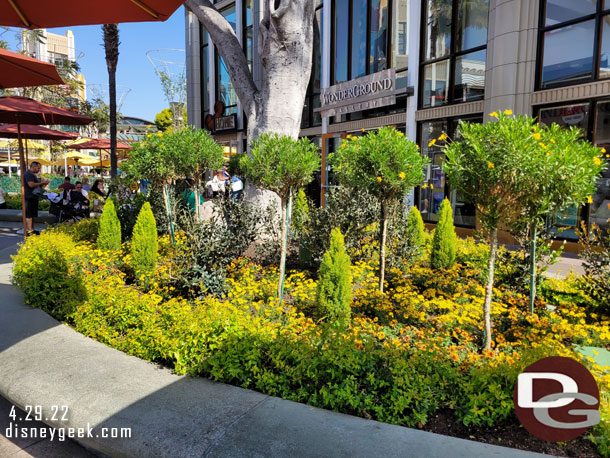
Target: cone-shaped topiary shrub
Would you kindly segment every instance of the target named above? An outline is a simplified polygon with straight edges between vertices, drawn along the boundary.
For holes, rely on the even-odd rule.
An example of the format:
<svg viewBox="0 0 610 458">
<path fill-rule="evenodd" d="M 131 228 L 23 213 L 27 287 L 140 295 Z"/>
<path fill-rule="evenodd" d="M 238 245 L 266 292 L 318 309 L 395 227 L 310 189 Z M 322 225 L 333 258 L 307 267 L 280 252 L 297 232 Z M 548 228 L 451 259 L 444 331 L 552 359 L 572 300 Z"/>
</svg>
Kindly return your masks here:
<svg viewBox="0 0 610 458">
<path fill-rule="evenodd" d="M 351 309 L 350 305 L 352 297 L 351 261 L 345 250 L 344 243 L 344 238 L 339 229 L 335 228 L 331 234 L 330 247 L 323 257 L 319 272 L 316 300 L 318 311 L 320 315 L 325 316 L 331 321 L 347 321 L 351 314 Z"/>
<path fill-rule="evenodd" d="M 453 267 L 455 263 L 457 240 L 453 219 L 451 206 L 449 200 L 445 198 L 441 204 L 439 220 L 435 230 L 432 245 L 431 261 L 432 267 L 436 268 L 449 269 Z"/>
<path fill-rule="evenodd" d="M 425 236 L 425 228 L 423 220 L 419 211 L 414 205 L 410 210 L 408 217 L 408 236 L 409 244 L 418 252 L 416 253 L 421 253 L 426 241 Z"/>
<path fill-rule="evenodd" d="M 100 250 L 114 251 L 121 249 L 121 229 L 120 222 L 118 218 L 113 200 L 108 199 L 104 206 L 104 209 L 99 222 L 99 228 L 97 241 L 98 247 Z"/>
<path fill-rule="evenodd" d="M 148 277 L 154 272 L 156 265 L 158 251 L 157 230 L 155 219 L 151 209 L 150 203 L 146 202 L 142 207 L 133 230 L 131 249 L 133 267 L 137 278 L 139 282 L 146 282 Z"/>
</svg>

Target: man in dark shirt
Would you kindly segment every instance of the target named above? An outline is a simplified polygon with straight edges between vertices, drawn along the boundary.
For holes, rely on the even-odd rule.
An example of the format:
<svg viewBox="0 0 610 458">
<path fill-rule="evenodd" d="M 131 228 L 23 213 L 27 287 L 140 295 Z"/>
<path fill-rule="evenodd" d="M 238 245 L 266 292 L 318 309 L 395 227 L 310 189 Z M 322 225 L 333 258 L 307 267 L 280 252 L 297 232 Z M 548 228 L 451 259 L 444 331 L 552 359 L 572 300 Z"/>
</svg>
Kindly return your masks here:
<svg viewBox="0 0 610 458">
<path fill-rule="evenodd" d="M 26 229 L 28 234 L 32 233 L 36 234 L 37 232 L 33 230 L 33 218 L 38 217 L 38 196 L 34 194 L 34 189 L 45 186 L 49 184 L 49 180 L 42 180 L 36 175 L 40 172 L 41 166 L 39 162 L 34 161 L 30 165 L 30 169 L 24 173 L 24 194 L 26 205 Z"/>
<path fill-rule="evenodd" d="M 75 185 L 71 184 L 70 179 L 70 177 L 65 177 L 64 183 L 63 183 L 58 187 L 59 189 L 71 191 L 71 190 L 75 189 Z"/>
</svg>

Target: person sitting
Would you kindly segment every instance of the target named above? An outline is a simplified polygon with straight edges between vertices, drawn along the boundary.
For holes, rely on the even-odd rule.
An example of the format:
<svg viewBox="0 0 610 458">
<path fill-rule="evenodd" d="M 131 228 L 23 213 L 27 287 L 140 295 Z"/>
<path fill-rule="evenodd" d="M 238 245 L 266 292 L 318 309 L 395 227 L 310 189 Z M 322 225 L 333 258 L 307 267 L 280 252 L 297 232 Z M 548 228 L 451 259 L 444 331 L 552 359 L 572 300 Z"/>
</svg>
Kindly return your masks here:
<svg viewBox="0 0 610 458">
<path fill-rule="evenodd" d="M 66 176 L 63 183 L 57 188 L 67 191 L 65 190 L 70 191 L 74 189 L 75 189 L 75 185 L 71 184 L 71 180 L 69 176 Z"/>
<path fill-rule="evenodd" d="M 92 208 L 94 212 L 101 212 L 103 209 L 104 202 L 107 196 L 105 189 L 104 190 L 104 185 L 103 181 L 99 179 L 94 181 L 93 185 L 90 191 L 92 197 L 91 198 L 93 201 L 93 208 Z"/>
<path fill-rule="evenodd" d="M 74 189 L 69 191 L 68 196 L 69 194 L 69 200 L 71 201 L 75 199 L 78 201 L 82 200 L 81 197 L 87 199 L 88 201 L 88 192 L 83 189 L 83 186 L 81 182 L 77 182 L 75 183 L 75 187 Z"/>
<path fill-rule="evenodd" d="M 83 191 L 81 182 L 76 182 L 74 190 L 69 191 L 69 197 L 71 212 L 73 217 L 77 218 L 90 217 L 90 202 L 86 193 L 86 191 Z"/>
<path fill-rule="evenodd" d="M 84 176 L 82 180 L 82 189 L 87 192 L 91 190 L 91 184 L 90 186 L 88 177 Z"/>
</svg>

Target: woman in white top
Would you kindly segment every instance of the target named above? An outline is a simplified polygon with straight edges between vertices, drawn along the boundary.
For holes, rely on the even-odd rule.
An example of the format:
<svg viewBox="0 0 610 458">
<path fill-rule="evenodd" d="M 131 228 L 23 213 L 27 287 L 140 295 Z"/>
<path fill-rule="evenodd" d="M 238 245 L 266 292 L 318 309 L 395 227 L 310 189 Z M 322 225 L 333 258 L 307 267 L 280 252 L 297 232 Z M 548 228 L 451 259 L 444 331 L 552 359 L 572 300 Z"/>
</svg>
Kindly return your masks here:
<svg viewBox="0 0 610 458">
<path fill-rule="evenodd" d="M 8 207 L 5 198 L 5 192 L 1 186 L 0 184 L 0 209 L 7 209 Z"/>
</svg>

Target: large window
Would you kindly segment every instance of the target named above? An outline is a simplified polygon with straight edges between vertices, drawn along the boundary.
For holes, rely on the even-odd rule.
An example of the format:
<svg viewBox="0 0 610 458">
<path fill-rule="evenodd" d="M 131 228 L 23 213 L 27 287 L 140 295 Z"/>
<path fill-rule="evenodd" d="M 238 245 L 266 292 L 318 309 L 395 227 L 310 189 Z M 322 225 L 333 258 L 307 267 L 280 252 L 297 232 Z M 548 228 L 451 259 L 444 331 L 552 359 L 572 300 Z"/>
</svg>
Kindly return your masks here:
<svg viewBox="0 0 610 458">
<path fill-rule="evenodd" d="M 252 16 L 253 12 L 253 4 L 254 0 L 243 0 L 243 24 L 244 28 L 243 35 L 243 44 L 244 52 L 246 56 L 250 70 L 252 71 L 253 47 L 253 20 Z"/>
<path fill-rule="evenodd" d="M 230 79 L 225 62 L 220 55 L 216 48 L 216 100 L 224 102 L 225 108 L 225 115 L 237 113 L 237 108 L 238 98 Z M 235 4 L 234 4 L 222 10 L 221 13 L 230 24 L 235 31 L 236 29 L 236 11 Z"/>
<path fill-rule="evenodd" d="M 419 136 L 422 153 L 430 159 L 426 168 L 424 181 L 418 189 L 416 196 L 418 207 L 422 215 L 423 220 L 427 222 L 438 222 L 441 204 L 446 196 L 450 200 L 454 214 L 454 222 L 456 226 L 469 227 L 475 227 L 476 217 L 475 206 L 465 200 L 461 194 L 448 185 L 445 174 L 442 167 L 446 157 L 442 151 L 442 145 L 432 140 L 438 139 L 444 132 L 457 141 L 457 127 L 461 120 L 479 123 L 483 121 L 481 116 L 469 118 L 456 118 L 424 122 L 419 125 Z"/>
<path fill-rule="evenodd" d="M 393 67 L 400 70 L 407 66 L 407 39 L 408 35 L 407 24 L 407 16 L 409 4 L 409 0 L 333 0 L 332 7 L 332 51 L 331 84 L 336 84 L 362 76 L 375 73 Z M 395 40 L 391 39 L 393 33 Z"/>
<path fill-rule="evenodd" d="M 314 113 L 314 109 L 320 107 L 320 98 L 322 59 L 323 39 L 323 13 L 322 2 L 318 0 L 315 12 L 314 21 L 313 56 L 311 76 L 305 100 L 301 124 L 302 129 L 321 125 L 321 117 L 319 113 Z"/>
<path fill-rule="evenodd" d="M 565 127 L 576 127 L 583 130 L 583 136 L 598 146 L 610 150 L 610 100 L 603 99 L 599 100 L 541 108 L 538 113 L 540 122 L 548 125 L 555 123 Z M 603 228 L 609 227 L 607 221 L 610 215 L 610 168 L 598 179 L 596 192 L 592 197 L 592 202 L 584 207 L 572 207 L 559 214 L 550 216 L 549 222 L 559 237 L 570 240 L 579 239 L 575 232 L 583 222 L 589 226 L 594 223 Z"/>
<path fill-rule="evenodd" d="M 426 108 L 448 104 L 479 100 L 484 97 L 487 33 L 489 8 L 488 0 L 425 0 L 423 9 L 422 36 L 422 86 L 420 106 Z"/>
<path fill-rule="evenodd" d="M 202 78 L 201 84 L 202 100 L 202 114 L 203 112 L 202 120 L 210 112 L 209 101 L 209 63 L 208 59 L 209 53 L 208 32 L 202 27 L 200 27 L 201 59 L 200 65 Z"/>
<path fill-rule="evenodd" d="M 544 89 L 593 81 L 610 77 L 610 2 L 601 0 L 541 0 L 542 10 L 540 20 L 539 39 L 540 53 L 537 77 L 537 89 Z"/>
</svg>

